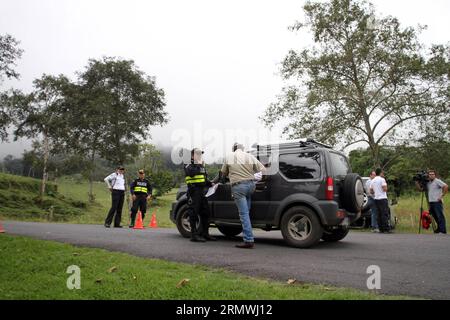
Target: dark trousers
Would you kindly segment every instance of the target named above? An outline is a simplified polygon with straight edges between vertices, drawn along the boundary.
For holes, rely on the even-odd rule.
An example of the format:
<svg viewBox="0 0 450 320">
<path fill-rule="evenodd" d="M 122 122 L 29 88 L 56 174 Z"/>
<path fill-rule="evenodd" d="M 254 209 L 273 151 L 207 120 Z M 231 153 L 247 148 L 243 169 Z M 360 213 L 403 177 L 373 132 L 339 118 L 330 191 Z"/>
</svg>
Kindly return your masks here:
<svg viewBox="0 0 450 320">
<path fill-rule="evenodd" d="M 446 221 L 445 216 L 443 210 L 443 206 L 442 202 L 431 202 L 429 203 L 430 207 L 430 213 L 433 217 L 435 220 L 437 224 L 437 229 L 434 231 L 437 233 L 442 233 L 446 234 L 447 233 L 446 228 Z"/>
<path fill-rule="evenodd" d="M 142 215 L 142 220 L 144 220 L 147 208 L 147 194 L 136 194 L 136 200 L 133 201 L 131 212 L 131 224 L 134 225 L 136 217 L 138 211 L 140 211 Z"/>
<path fill-rule="evenodd" d="M 192 235 L 209 236 L 209 218 L 210 214 L 208 202 L 205 196 L 205 192 L 204 188 L 200 187 L 189 187 L 188 194 L 188 211 L 191 230 Z"/>
<path fill-rule="evenodd" d="M 376 210 L 377 208 L 378 219 L 378 223 L 379 229 L 381 232 L 388 231 L 390 230 L 389 223 L 389 207 L 388 200 L 386 199 L 383 199 L 379 200 L 375 200 Z"/>
<path fill-rule="evenodd" d="M 125 192 L 121 190 L 113 190 L 111 195 L 112 197 L 112 205 L 110 210 L 105 221 L 105 225 L 111 225 L 113 219 L 114 217 L 114 225 L 115 227 L 120 226 L 121 222 L 121 218 L 124 201 L 124 194 Z"/>
</svg>

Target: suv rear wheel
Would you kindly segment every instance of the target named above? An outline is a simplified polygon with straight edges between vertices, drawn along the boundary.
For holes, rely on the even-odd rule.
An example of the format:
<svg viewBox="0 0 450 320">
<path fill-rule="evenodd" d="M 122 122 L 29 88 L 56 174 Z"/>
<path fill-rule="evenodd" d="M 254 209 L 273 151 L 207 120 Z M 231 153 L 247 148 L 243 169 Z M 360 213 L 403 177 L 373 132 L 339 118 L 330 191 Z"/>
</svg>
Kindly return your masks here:
<svg viewBox="0 0 450 320">
<path fill-rule="evenodd" d="M 345 238 L 349 232 L 349 229 L 347 228 L 337 228 L 339 229 L 330 230 L 323 233 L 322 240 L 324 240 L 326 242 L 336 242 L 341 240 Z"/>
<path fill-rule="evenodd" d="M 178 213 L 176 219 L 176 225 L 179 232 L 182 236 L 186 238 L 190 238 L 191 236 L 191 229 L 189 219 L 188 211 L 188 207 L 187 205 L 183 205 L 178 211 Z M 197 222 L 197 228 L 199 227 L 200 223 L 200 216 Z"/>
<path fill-rule="evenodd" d="M 289 209 L 283 216 L 281 220 L 281 225 L 280 225 L 282 234 L 285 240 L 289 245 L 300 248 L 308 248 L 319 242 L 323 233 L 323 229 L 317 216 L 311 209 L 302 206 L 298 206 Z"/>
<path fill-rule="evenodd" d="M 228 226 L 219 225 L 217 227 L 220 232 L 226 236 L 231 237 L 233 237 L 239 235 L 242 231 L 242 227 L 238 227 Z"/>
</svg>

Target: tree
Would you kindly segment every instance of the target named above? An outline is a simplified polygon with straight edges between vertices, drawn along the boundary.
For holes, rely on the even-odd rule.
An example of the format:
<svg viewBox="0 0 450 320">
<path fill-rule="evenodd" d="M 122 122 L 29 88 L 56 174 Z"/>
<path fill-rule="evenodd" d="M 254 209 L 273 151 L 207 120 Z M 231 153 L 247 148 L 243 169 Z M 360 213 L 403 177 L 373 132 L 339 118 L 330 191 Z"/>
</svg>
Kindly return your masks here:
<svg viewBox="0 0 450 320">
<path fill-rule="evenodd" d="M 162 125 L 167 122 L 167 114 L 165 110 L 164 91 L 156 86 L 155 79 L 146 75 L 136 67 L 133 61 L 113 58 L 104 58 L 100 60 L 90 60 L 85 71 L 79 74 L 79 81 L 72 89 L 70 96 L 71 112 L 67 117 L 71 127 L 70 132 L 70 138 L 67 142 L 68 149 L 72 149 L 86 157 L 90 164 L 90 186 L 89 197 L 93 200 L 92 185 L 96 158 L 100 157 L 106 159 L 115 164 L 123 164 L 133 159 L 139 153 L 138 144 L 149 137 L 151 126 Z"/>
<path fill-rule="evenodd" d="M 422 28 L 402 28 L 398 20 L 391 16 L 377 18 L 373 6 L 363 0 L 332 0 L 328 2 L 307 2 L 304 7 L 306 17 L 305 22 L 297 22 L 290 29 L 296 31 L 309 27 L 314 37 L 314 45 L 299 52 L 291 50 L 283 61 L 281 73 L 285 81 L 289 82 L 276 101 L 269 106 L 263 118 L 264 123 L 268 126 L 286 117 L 291 120 L 283 131 L 293 137 L 313 137 L 333 145 L 340 144 L 342 148 L 361 142 L 366 143 L 370 148 L 374 165 L 380 165 L 380 146 L 388 144 L 396 145 L 413 137 L 418 129 L 419 121 L 449 114 L 449 80 L 450 70 L 449 47 L 434 45 L 426 55 L 424 47 L 416 37 Z"/>
<path fill-rule="evenodd" d="M 175 185 L 175 179 L 173 171 L 169 170 L 167 166 L 162 152 L 157 149 L 154 145 L 148 144 L 143 144 L 139 146 L 139 155 L 132 165 L 128 166 L 132 172 L 136 172 L 140 169 L 144 169 L 151 183 L 155 189 L 154 196 L 157 197 L 166 193 L 172 189 Z"/>
<path fill-rule="evenodd" d="M 43 75 L 40 79 L 37 79 L 33 82 L 35 90 L 30 94 L 26 95 L 19 94 L 14 98 L 18 116 L 18 124 L 15 133 L 15 139 L 22 137 L 35 138 L 41 141 L 43 161 L 42 166 L 43 173 L 40 194 L 41 198 L 45 193 L 47 180 L 48 180 L 48 162 L 51 151 L 56 152 L 59 143 L 65 139 L 67 133 L 66 126 L 66 115 L 69 111 L 65 103 L 65 92 L 69 86 L 70 82 L 65 76 L 56 77 L 47 75 Z"/>
<path fill-rule="evenodd" d="M 18 48 L 19 42 L 10 35 L 0 35 L 0 83 L 1 85 L 5 78 L 10 79 L 14 78 L 18 80 L 19 74 L 14 70 L 16 60 L 21 58 L 23 51 L 22 49 Z M 13 117 L 11 114 L 9 99 L 13 92 L 0 92 L 0 140 L 4 142 L 7 138 L 7 129 L 13 121 Z"/>
</svg>

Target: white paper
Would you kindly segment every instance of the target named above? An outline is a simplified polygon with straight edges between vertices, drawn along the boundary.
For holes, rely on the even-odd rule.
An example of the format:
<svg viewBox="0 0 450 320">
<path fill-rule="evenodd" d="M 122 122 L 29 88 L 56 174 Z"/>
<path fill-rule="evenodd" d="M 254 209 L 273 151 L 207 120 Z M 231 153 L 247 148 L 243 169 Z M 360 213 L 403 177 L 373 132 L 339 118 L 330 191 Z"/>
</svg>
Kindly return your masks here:
<svg viewBox="0 0 450 320">
<path fill-rule="evenodd" d="M 215 184 L 215 185 L 209 188 L 208 191 L 205 196 L 208 197 L 214 194 L 216 191 L 218 187 L 218 184 Z"/>
</svg>

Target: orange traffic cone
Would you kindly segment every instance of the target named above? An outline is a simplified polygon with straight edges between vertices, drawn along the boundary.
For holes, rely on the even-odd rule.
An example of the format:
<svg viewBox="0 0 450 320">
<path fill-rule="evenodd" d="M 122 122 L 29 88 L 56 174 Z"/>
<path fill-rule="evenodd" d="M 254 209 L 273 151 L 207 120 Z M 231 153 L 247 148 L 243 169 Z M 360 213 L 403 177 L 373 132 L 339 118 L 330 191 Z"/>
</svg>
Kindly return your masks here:
<svg viewBox="0 0 450 320">
<path fill-rule="evenodd" d="M 1 223 L 0 224 L 0 233 L 5 233 L 5 231 Z"/>
<path fill-rule="evenodd" d="M 140 210 L 138 213 L 138 217 L 135 225 L 133 228 L 134 229 L 144 229 L 142 217 Z"/>
<path fill-rule="evenodd" d="M 151 221 L 149 225 L 150 228 L 157 228 L 157 226 L 156 215 L 154 211 L 151 218 Z"/>
</svg>

